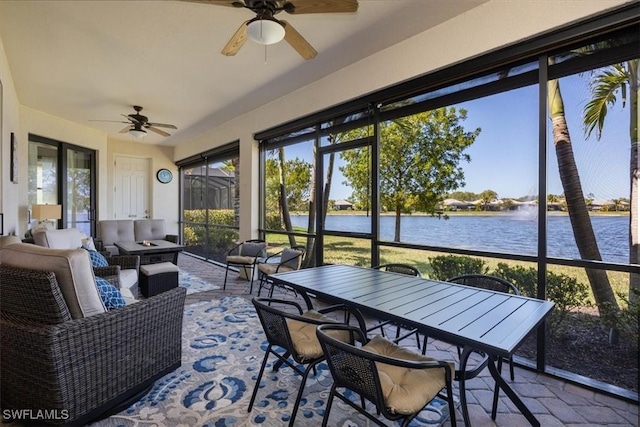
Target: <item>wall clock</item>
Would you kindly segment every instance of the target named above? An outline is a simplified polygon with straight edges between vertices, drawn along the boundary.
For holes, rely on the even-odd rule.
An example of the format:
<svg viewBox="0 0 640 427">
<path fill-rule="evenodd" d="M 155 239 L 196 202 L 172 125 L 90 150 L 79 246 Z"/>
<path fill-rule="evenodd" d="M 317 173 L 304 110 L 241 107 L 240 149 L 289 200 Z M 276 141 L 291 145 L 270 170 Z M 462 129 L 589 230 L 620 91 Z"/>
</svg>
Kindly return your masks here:
<svg viewBox="0 0 640 427">
<path fill-rule="evenodd" d="M 167 169 L 159 169 L 156 176 L 157 176 L 158 181 L 164 184 L 171 182 L 171 181 L 173 177 L 172 172 Z"/>
</svg>

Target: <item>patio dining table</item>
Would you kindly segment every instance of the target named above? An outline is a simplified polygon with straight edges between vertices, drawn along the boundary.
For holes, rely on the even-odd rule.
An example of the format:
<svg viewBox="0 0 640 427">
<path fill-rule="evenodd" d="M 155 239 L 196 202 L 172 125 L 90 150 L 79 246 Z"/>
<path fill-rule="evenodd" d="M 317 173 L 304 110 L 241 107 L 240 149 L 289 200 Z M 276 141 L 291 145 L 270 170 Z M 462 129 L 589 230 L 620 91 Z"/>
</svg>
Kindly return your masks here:
<svg viewBox="0 0 640 427">
<path fill-rule="evenodd" d="M 534 427 L 541 424 L 502 376 L 496 365 L 498 358 L 512 356 L 530 333 L 536 329 L 551 312 L 554 306 L 552 302 L 400 274 L 373 269 L 344 265 L 328 265 L 289 272 L 279 273 L 269 276 L 276 284 L 291 287 L 302 295 L 308 306 L 312 307 L 309 294 L 331 303 L 347 304 L 365 314 L 379 319 L 390 320 L 415 328 L 430 337 L 462 347 L 459 370 L 466 374 L 468 358 L 474 351 L 488 355 L 488 369 L 498 385 Z M 469 377 L 463 374 L 459 379 L 461 407 L 465 425 L 471 425 L 466 403 L 465 382 Z"/>
</svg>

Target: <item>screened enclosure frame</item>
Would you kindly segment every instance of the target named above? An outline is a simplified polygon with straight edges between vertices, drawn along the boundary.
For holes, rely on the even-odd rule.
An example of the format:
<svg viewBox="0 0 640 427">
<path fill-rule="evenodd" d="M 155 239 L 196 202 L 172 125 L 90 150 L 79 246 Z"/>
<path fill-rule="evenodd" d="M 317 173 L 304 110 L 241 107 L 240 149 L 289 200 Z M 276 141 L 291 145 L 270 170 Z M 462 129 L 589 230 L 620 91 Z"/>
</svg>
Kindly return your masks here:
<svg viewBox="0 0 640 427">
<path fill-rule="evenodd" d="M 639 274 L 640 268 L 637 264 L 548 256 L 547 222 L 548 148 L 549 121 L 547 107 L 547 81 L 583 71 L 638 57 L 638 39 L 634 34 L 640 34 L 640 12 L 635 4 L 625 6 L 604 14 L 461 63 L 358 98 L 320 112 L 285 123 L 254 135 L 260 146 L 260 197 L 261 223 L 259 231 L 262 239 L 268 234 L 289 234 L 314 238 L 316 242 L 315 265 L 323 265 L 323 245 L 324 235 L 371 240 L 371 266 L 380 263 L 380 249 L 385 247 L 409 249 L 528 262 L 537 265 L 538 283 L 537 298 L 546 299 L 547 266 L 552 265 Z M 288 233 L 282 230 L 267 229 L 264 224 L 265 210 L 265 153 L 269 150 L 288 146 L 301 141 L 314 140 L 316 171 L 316 200 L 322 200 L 323 191 L 324 155 L 356 147 L 370 146 L 373 160 L 378 160 L 380 145 L 379 125 L 382 121 L 503 92 L 530 85 L 538 85 L 538 166 L 537 255 L 509 254 L 497 252 L 387 241 L 380 238 L 379 179 L 378 161 L 372 161 L 371 214 L 371 233 L 337 232 L 324 229 L 321 219 L 324 213 L 321 203 L 317 202 L 315 214 L 315 233 Z M 546 363 L 546 341 L 544 328 L 539 328 L 537 335 L 537 355 L 534 366 L 522 363 L 527 367 L 636 402 L 638 398 L 637 394 L 568 373 L 558 373 Z M 575 57 L 553 65 L 548 64 L 549 57 L 592 42 L 623 35 L 635 37 L 632 43 L 580 57 Z M 371 124 L 375 132 L 369 139 L 326 146 L 321 145 L 321 137 L 332 132 L 342 132 Z M 393 108 L 394 104 L 410 98 L 457 86 L 462 87 L 460 91 L 444 92 L 441 96 L 426 97 L 415 104 Z M 463 85 L 473 79 L 487 78 L 521 66 L 522 72 L 464 89 Z"/>
</svg>

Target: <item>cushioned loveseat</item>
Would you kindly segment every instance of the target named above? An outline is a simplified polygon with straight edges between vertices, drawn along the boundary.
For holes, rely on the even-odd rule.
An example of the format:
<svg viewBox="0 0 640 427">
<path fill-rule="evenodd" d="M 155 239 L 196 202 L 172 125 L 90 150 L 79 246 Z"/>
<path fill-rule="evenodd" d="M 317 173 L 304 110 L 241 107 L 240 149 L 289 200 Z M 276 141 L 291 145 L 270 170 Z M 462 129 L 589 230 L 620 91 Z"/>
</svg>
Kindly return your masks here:
<svg viewBox="0 0 640 427">
<path fill-rule="evenodd" d="M 105 250 L 112 254 L 119 254 L 118 249 L 115 245 L 116 242 L 127 242 L 149 240 L 166 240 L 174 243 L 178 243 L 178 235 L 167 235 L 166 230 L 165 220 L 161 219 L 140 219 L 138 220 L 103 220 L 98 222 L 98 237 Z"/>
<path fill-rule="evenodd" d="M 181 366 L 181 338 L 185 288 L 176 288 L 156 296 L 107 311 L 99 294 L 88 252 L 83 249 L 51 249 L 31 244 L 15 243 L 0 249 L 0 338 L 2 345 L 0 356 L 0 408 L 35 418 L 18 420 L 22 424 L 57 424 L 82 425 L 126 408 L 141 397 L 156 380 Z M 41 413 L 49 414 L 47 418 L 37 417 Z M 113 275 L 112 279 L 117 283 L 118 277 Z"/>
</svg>

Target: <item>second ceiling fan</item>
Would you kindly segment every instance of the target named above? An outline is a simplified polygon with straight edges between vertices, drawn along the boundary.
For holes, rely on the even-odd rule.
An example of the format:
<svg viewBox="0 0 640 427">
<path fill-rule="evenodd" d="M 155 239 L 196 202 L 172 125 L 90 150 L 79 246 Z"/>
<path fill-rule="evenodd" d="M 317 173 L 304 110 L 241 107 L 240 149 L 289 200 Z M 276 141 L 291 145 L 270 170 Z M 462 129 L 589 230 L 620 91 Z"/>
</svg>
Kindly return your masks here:
<svg viewBox="0 0 640 427">
<path fill-rule="evenodd" d="M 250 9 L 256 14 L 254 18 L 244 22 L 238 29 L 224 47 L 221 53 L 227 56 L 232 56 L 238 53 L 248 38 L 265 45 L 277 43 L 283 39 L 290 45 L 305 59 L 313 59 L 318 53 L 291 24 L 286 21 L 277 19 L 273 16 L 283 11 L 290 14 L 333 13 L 355 12 L 358 8 L 358 0 L 246 0 L 242 1 L 222 0 L 181 0 L 191 2 Z"/>
</svg>

